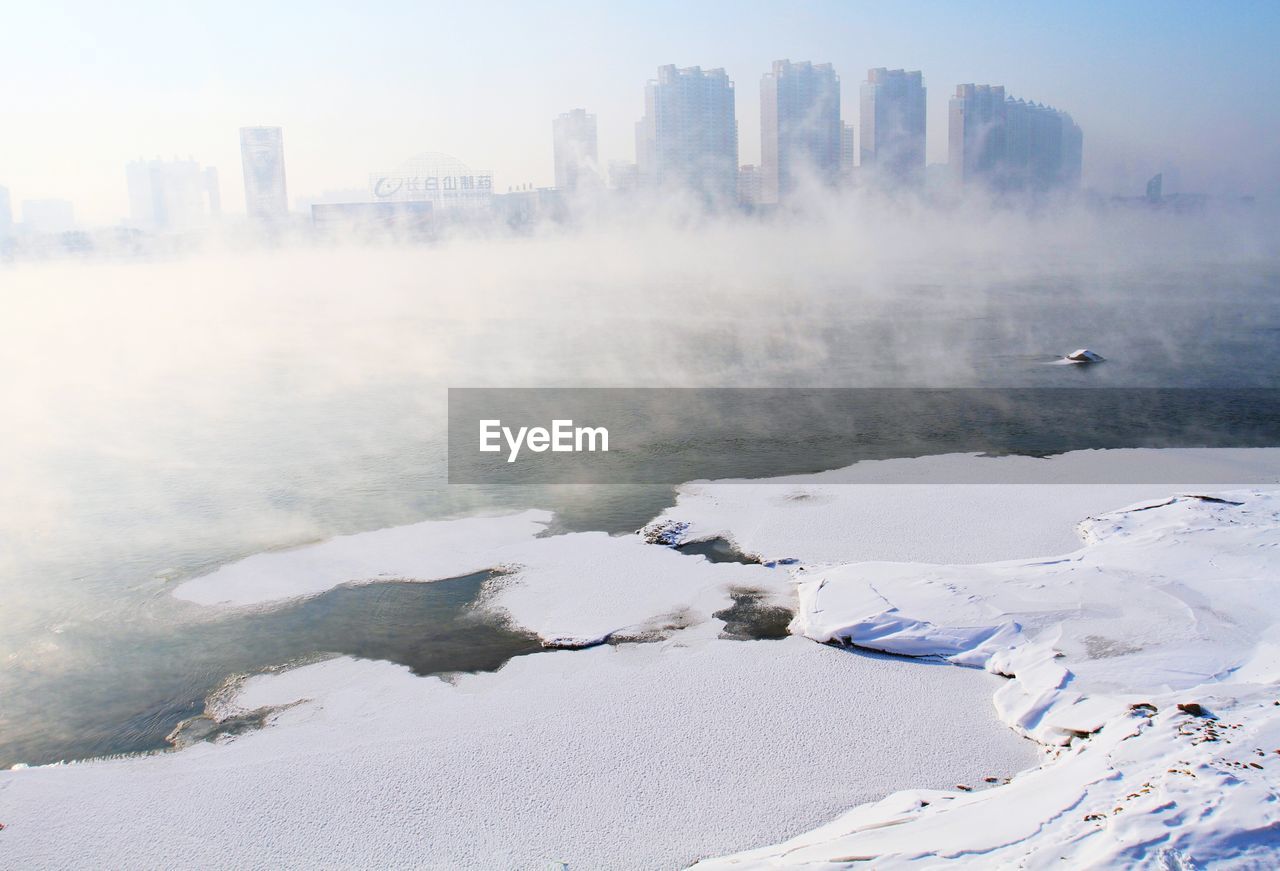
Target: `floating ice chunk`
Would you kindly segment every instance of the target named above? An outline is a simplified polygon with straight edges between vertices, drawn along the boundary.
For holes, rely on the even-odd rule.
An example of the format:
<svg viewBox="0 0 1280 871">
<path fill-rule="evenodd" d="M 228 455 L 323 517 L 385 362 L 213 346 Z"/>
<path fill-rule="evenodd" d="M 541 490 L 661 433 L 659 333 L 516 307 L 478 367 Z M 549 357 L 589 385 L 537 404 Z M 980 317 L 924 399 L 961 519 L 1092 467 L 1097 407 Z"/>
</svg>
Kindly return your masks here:
<svg viewBox="0 0 1280 871">
<path fill-rule="evenodd" d="M 1090 349 L 1078 349 L 1067 355 L 1064 359 L 1073 363 L 1093 363 L 1104 362 L 1104 358 Z"/>
</svg>

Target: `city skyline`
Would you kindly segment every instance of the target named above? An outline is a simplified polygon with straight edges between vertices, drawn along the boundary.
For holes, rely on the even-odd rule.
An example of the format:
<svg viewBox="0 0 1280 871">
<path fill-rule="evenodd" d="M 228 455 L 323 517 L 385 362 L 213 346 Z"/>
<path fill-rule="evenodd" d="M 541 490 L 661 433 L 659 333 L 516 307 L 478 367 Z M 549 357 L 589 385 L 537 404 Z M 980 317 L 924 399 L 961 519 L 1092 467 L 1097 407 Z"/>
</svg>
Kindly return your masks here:
<svg viewBox="0 0 1280 871">
<path fill-rule="evenodd" d="M 844 80 L 840 115 L 857 120 L 858 85 L 869 67 L 921 69 L 929 86 L 927 164 L 947 162 L 948 102 L 956 83 L 988 81 L 1069 111 L 1089 137 L 1085 185 L 1110 193 L 1137 189 L 1158 170 L 1180 177 L 1185 189 L 1273 196 L 1280 192 L 1280 123 L 1271 111 L 1280 75 L 1268 39 L 1278 11 L 1262 5 L 1207 11 L 1188 5 L 1131 4 L 1119 10 L 1099 4 L 1065 10 L 1026 10 L 1013 4 L 981 4 L 986 12 L 953 10 L 942 4 L 907 4 L 888 11 L 873 5 L 810 4 L 783 25 L 756 6 L 736 6 L 728 21 L 714 3 L 698 9 L 681 33 L 666 33 L 654 22 L 676 13 L 672 4 L 655 3 L 649 15 L 610 9 L 598 16 L 599 38 L 589 46 L 555 47 L 539 43 L 551 21 L 580 12 L 575 4 L 553 4 L 542 12 L 501 7 L 431 13 L 393 4 L 365 17 L 325 8 L 310 16 L 232 6 L 209 23 L 209 36 L 194 47 L 159 33 L 185 14 L 147 3 L 129 20 L 84 3 L 16 11 L 7 47 L 18 85 L 4 102 L 12 133 L 0 158 L 0 178 L 15 202 L 68 199 L 87 223 L 115 224 L 126 215 L 128 199 L 120 167 L 139 154 L 184 154 L 223 170 L 225 212 L 243 213 L 242 193 L 231 183 L 239 157 L 234 130 L 260 121 L 289 128 L 289 188 L 296 196 L 361 186 L 369 167 L 391 165 L 421 151 L 444 151 L 471 165 L 495 167 L 494 188 L 553 184 L 552 142 L 545 134 L 547 119 L 579 106 L 598 116 L 600 165 L 634 161 L 632 127 L 643 110 L 639 86 L 662 63 L 724 69 L 736 87 L 740 163 L 760 165 L 759 96 L 754 85 L 779 57 L 831 63 Z M 410 49 L 413 33 L 463 33 L 426 57 Z M 60 39 L 38 50 L 15 36 L 55 31 Z M 982 31 L 981 19 L 1001 19 L 1000 37 Z M 252 34 L 237 25 L 245 14 L 262 23 Z"/>
</svg>

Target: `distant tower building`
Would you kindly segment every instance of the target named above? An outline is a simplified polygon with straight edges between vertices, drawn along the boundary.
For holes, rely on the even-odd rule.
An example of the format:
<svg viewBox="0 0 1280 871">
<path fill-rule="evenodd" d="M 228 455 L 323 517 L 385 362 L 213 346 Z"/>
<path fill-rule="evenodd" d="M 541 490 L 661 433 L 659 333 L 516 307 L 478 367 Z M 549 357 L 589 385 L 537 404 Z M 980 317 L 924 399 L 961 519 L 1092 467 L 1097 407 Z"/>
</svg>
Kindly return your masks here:
<svg viewBox="0 0 1280 871">
<path fill-rule="evenodd" d="M 1083 136 L 1081 130 L 1068 114 L 1043 105 L 1008 96 L 1002 86 L 964 84 L 958 86 L 949 106 L 949 161 L 954 177 L 963 184 L 980 183 L 996 191 L 1044 191 L 1078 186 L 1081 177 Z"/>
<path fill-rule="evenodd" d="M 9 191 L 6 187 L 0 186 L 0 239 L 11 235 L 13 228 L 12 205 Z"/>
<path fill-rule="evenodd" d="M 1061 113 L 1063 120 L 1063 137 L 1064 145 L 1063 156 L 1062 183 L 1067 187 L 1078 188 L 1082 182 L 1083 158 L 1083 130 L 1067 113 Z"/>
<path fill-rule="evenodd" d="M 742 165 L 739 170 L 738 179 L 738 201 L 740 205 L 751 207 L 758 205 L 762 202 L 762 174 L 756 165 Z"/>
<path fill-rule="evenodd" d="M 1017 106 L 1008 105 L 1011 132 L 1018 114 L 1025 114 L 1027 134 L 1025 187 L 1036 192 L 1076 186 L 1080 180 L 1082 135 L 1080 129 L 1068 114 L 1042 104 L 1017 102 Z"/>
<path fill-rule="evenodd" d="M 761 191 L 762 203 L 777 203 L 795 191 L 802 179 L 809 177 L 824 186 L 834 186 L 839 182 L 842 127 L 840 117 L 840 82 L 831 65 L 780 60 L 773 63 L 772 71 L 764 76 L 761 83 L 761 128 L 762 136 Z"/>
<path fill-rule="evenodd" d="M 847 183 L 853 179 L 856 164 L 857 142 L 854 125 L 842 122 L 841 135 L 840 172 L 842 181 Z"/>
<path fill-rule="evenodd" d="M 245 191 L 246 208 L 250 217 L 267 220 L 279 220 L 287 217 L 288 209 L 282 129 L 278 127 L 246 127 L 240 129 L 240 138 Z"/>
<path fill-rule="evenodd" d="M 1005 92 L 1003 86 L 965 84 L 957 86 L 956 95 L 949 100 L 949 164 L 956 180 L 964 183 L 991 176 L 1005 159 L 1005 135 L 1006 131 Z"/>
<path fill-rule="evenodd" d="M 157 159 L 149 161 L 140 160 L 129 163 L 125 168 L 129 195 L 131 223 L 139 229 L 153 230 L 186 231 L 206 226 L 211 210 L 206 207 L 207 187 L 207 175 L 194 160 L 177 160 L 167 161 Z"/>
<path fill-rule="evenodd" d="M 866 82 L 861 86 L 860 139 L 860 161 L 863 173 L 878 175 L 882 180 L 896 182 L 917 181 L 921 178 L 925 164 L 926 114 L 926 92 L 920 71 L 891 70 L 879 68 L 869 70 Z"/>
<path fill-rule="evenodd" d="M 597 122 L 595 114 L 589 114 L 583 109 L 575 109 L 570 112 L 559 115 L 553 122 L 555 185 L 557 189 L 571 193 L 596 182 L 598 178 Z"/>
<path fill-rule="evenodd" d="M 1162 198 L 1163 178 L 1163 173 L 1158 173 L 1147 182 L 1146 189 L 1146 198 L 1149 202 L 1154 203 L 1160 202 Z"/>
<path fill-rule="evenodd" d="M 644 118 L 637 124 L 637 160 L 641 183 L 649 186 L 663 188 L 685 188 L 713 203 L 732 204 L 737 199 L 738 164 L 738 142 L 733 83 L 723 69 L 703 70 L 699 67 L 679 69 L 672 64 L 658 68 L 658 78 L 646 84 L 646 110 Z"/>
</svg>

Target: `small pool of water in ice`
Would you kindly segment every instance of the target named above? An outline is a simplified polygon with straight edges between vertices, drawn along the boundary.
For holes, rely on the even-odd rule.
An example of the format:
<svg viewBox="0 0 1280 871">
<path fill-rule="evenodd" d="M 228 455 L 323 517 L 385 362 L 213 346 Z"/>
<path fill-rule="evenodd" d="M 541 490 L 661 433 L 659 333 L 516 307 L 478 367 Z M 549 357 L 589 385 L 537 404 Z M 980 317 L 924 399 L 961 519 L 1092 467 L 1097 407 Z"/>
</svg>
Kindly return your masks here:
<svg viewBox="0 0 1280 871">
<path fill-rule="evenodd" d="M 544 649 L 535 635 L 506 627 L 499 618 L 473 606 L 491 572 L 484 572 L 430 583 L 386 582 L 340 587 L 310 598 L 268 610 L 235 613 L 187 625 L 180 634 L 157 626 L 131 631 L 111 645 L 121 651 L 111 668 L 60 675 L 60 690 L 89 701 L 70 710 L 85 716 L 9 724 L 0 768 L 18 762 L 38 764 L 103 755 L 149 751 L 166 747 L 165 739 L 180 722 L 202 714 L 207 697 L 230 676 L 259 672 L 282 664 L 334 655 L 386 660 L 407 666 L 417 675 L 496 670 L 512 658 Z"/>
</svg>

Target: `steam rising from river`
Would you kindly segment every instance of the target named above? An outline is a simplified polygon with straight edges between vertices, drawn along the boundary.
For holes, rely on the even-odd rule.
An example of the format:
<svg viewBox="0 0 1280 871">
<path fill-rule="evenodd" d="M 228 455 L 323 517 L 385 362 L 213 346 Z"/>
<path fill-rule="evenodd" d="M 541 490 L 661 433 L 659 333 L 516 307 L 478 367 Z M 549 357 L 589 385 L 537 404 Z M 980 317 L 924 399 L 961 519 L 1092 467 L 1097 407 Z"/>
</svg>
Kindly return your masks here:
<svg viewBox="0 0 1280 871">
<path fill-rule="evenodd" d="M 572 228 L 548 228 L 529 236 L 452 237 L 431 245 L 294 244 L 249 250 L 213 245 L 187 256 L 145 260 L 109 257 L 0 266 L 0 390 L 7 420 L 0 437 L 5 464 L 0 499 L 0 599 L 8 631 L 0 647 L 11 681 L 38 661 L 42 670 L 76 663 L 75 621 L 132 620 L 169 615 L 168 583 L 237 556 L 320 537 L 486 508 L 502 498 L 473 488 L 445 488 L 442 440 L 446 386 L 806 386 L 1019 384 L 1084 375 L 1038 362 L 1087 345 L 1109 358 L 1094 377 L 1122 383 L 1180 386 L 1210 373 L 1233 383 L 1274 384 L 1279 323 L 1274 221 L 1260 210 L 1178 215 L 1126 208 L 1065 207 L 1029 217 L 1018 210 L 860 198 L 773 218 L 701 217 L 690 211 L 640 206 Z"/>
</svg>

